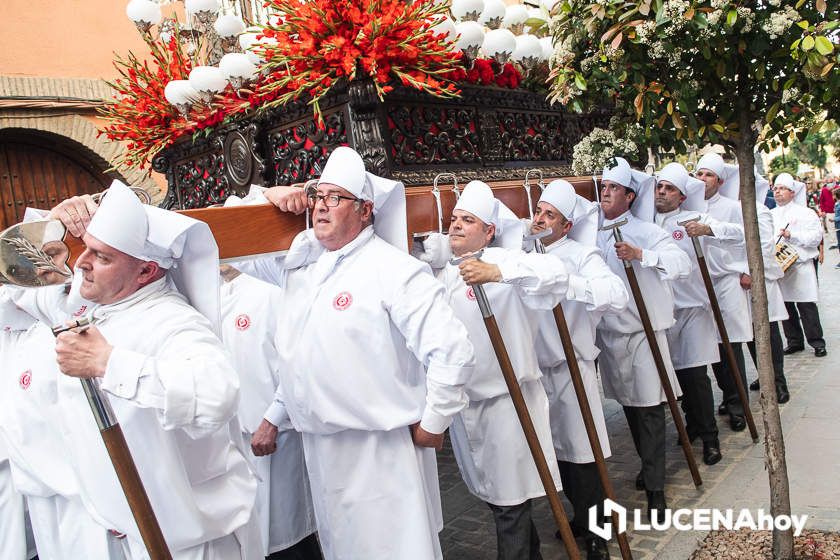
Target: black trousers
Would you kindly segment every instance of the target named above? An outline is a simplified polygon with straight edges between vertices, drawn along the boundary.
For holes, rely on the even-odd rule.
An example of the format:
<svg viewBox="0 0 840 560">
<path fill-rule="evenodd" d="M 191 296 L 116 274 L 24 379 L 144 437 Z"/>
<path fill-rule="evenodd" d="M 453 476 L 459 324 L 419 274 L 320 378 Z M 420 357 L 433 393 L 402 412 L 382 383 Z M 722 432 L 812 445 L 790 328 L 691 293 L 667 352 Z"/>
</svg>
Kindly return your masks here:
<svg viewBox="0 0 840 560">
<path fill-rule="evenodd" d="M 729 362 L 726 356 L 726 350 L 723 344 L 719 344 L 719 352 L 721 357 L 721 361 L 711 365 L 718 385 L 723 393 L 723 398 L 722 402 L 729 408 L 729 415 L 744 416 L 744 408 L 739 398 L 734 380 L 729 366 Z M 746 388 L 747 384 L 745 370 L 745 360 L 741 343 L 731 343 L 742 382 Z"/>
<path fill-rule="evenodd" d="M 646 489 L 650 491 L 664 491 L 665 481 L 665 409 L 663 404 L 649 407 L 623 407 L 636 449 L 642 463 L 642 474 Z"/>
<path fill-rule="evenodd" d="M 778 322 L 770 322 L 770 340 L 772 361 L 774 372 L 775 383 L 777 390 L 781 388 L 787 389 L 787 384 L 784 372 L 784 361 L 783 344 L 780 330 Z M 751 341 L 747 343 L 754 365 L 758 368 L 755 342 Z"/>
<path fill-rule="evenodd" d="M 681 404 L 686 420 L 686 429 L 690 436 L 699 436 L 703 442 L 714 442 L 719 438 L 714 409 L 714 400 L 711 385 L 706 366 L 699 366 L 695 367 L 675 370 L 683 394 Z"/>
<path fill-rule="evenodd" d="M 528 500 L 523 503 L 513 506 L 499 506 L 487 503 L 493 514 L 496 528 L 497 540 L 497 560 L 542 560 L 539 537 L 532 516 L 532 500 Z"/>
<path fill-rule="evenodd" d="M 603 516 L 603 508 L 605 496 L 595 462 L 582 464 L 563 461 L 558 461 L 559 470 L 564 493 L 571 503 L 574 511 L 574 517 L 571 521 L 571 525 L 577 527 L 584 535 L 586 539 L 597 537 L 589 531 L 589 509 L 593 506 L 597 506 L 599 523 Z"/>
<path fill-rule="evenodd" d="M 315 532 L 289 548 L 271 554 L 268 558 L 270 560 L 323 560 L 323 558 Z"/>
<path fill-rule="evenodd" d="M 824 339 L 817 306 L 815 302 L 785 302 L 789 318 L 783 322 L 783 327 L 788 346 L 797 346 L 804 347 L 803 332 L 804 328 L 804 337 L 814 349 L 825 348 L 826 344 Z"/>
</svg>

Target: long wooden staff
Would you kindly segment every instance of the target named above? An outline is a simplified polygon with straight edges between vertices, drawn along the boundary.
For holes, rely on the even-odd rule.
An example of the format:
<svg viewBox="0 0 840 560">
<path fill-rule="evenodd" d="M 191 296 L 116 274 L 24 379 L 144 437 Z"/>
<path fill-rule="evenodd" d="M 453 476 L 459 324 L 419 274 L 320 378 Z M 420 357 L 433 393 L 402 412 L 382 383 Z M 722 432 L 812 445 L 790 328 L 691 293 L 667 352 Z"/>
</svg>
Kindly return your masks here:
<svg viewBox="0 0 840 560">
<path fill-rule="evenodd" d="M 562 505 L 524 398 L 511 362 L 504 342 L 482 285 L 475 283 L 472 287 L 493 347 L 520 423 L 548 500 L 568 556 L 572 560 L 580 560 L 579 552 L 566 515 Z M 467 259 L 481 257 L 482 251 L 460 259 L 454 258 L 450 261 L 454 266 Z"/>
<path fill-rule="evenodd" d="M 617 502 L 613 487 L 610 481 L 600 441 L 586 393 L 567 322 L 562 306 L 559 304 L 553 308 L 553 314 L 565 356 L 570 376 L 596 465 L 601 484 L 606 498 Z M 623 560 L 632 560 L 632 555 L 625 532 L 618 532 L 619 522 L 617 513 L 612 511 L 612 521 Z M 540 254 L 545 254 L 545 247 L 537 236 L 530 237 L 534 237 L 535 249 Z M 537 235 L 541 237 L 552 234 L 550 229 Z"/>
<path fill-rule="evenodd" d="M 100 390 L 94 379 L 84 378 L 80 380 L 89 405 L 94 416 L 102 438 L 146 548 L 152 560 L 172 560 L 171 555 L 125 439 L 124 435 L 107 398 Z M 72 325 L 65 327 L 57 327 L 52 330 L 54 335 L 73 329 L 85 330 L 90 324 L 89 319 L 79 319 Z"/>
<path fill-rule="evenodd" d="M 664 393 L 665 392 L 669 408 L 677 430 L 679 439 L 696 488 L 703 484 L 691 447 L 682 417 L 677 407 L 676 398 L 668 376 L 664 362 L 647 310 L 632 264 L 628 261 L 623 260 L 624 268 L 631 290 L 657 370 Z M 616 242 L 622 242 L 623 238 L 621 234 L 620 227 L 627 224 L 627 218 L 599 229 L 603 231 L 612 230 Z"/>
<path fill-rule="evenodd" d="M 709 299 L 721 341 L 724 347 L 731 375 L 735 384 L 739 398 L 742 404 L 750 434 L 754 443 L 759 442 L 759 437 L 750 408 L 746 391 L 742 379 L 740 370 L 732 347 L 715 292 L 702 247 L 697 237 L 691 237 L 696 257 Z M 700 216 L 677 223 L 682 227 L 691 222 L 699 221 Z"/>
</svg>

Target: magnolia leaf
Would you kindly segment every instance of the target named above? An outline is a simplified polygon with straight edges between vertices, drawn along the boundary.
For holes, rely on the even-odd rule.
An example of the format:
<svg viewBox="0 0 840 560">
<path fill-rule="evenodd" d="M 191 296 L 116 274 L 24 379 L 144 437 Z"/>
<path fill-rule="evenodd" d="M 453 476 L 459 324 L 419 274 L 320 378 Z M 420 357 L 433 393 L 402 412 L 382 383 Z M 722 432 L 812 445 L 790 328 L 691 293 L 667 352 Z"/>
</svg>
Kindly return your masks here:
<svg viewBox="0 0 840 560">
<path fill-rule="evenodd" d="M 770 108 L 765 118 L 765 123 L 771 123 L 774 119 L 779 111 L 780 105 L 780 101 L 776 101 Z"/>
<path fill-rule="evenodd" d="M 798 22 L 797 22 L 796 26 L 797 25 L 803 29 L 803 30 L 807 30 L 809 26 L 809 22 L 806 20 L 802 20 Z"/>
<path fill-rule="evenodd" d="M 672 115 L 674 107 L 673 106 L 673 101 L 671 100 L 669 100 L 666 106 L 666 108 L 667 114 Z"/>
<path fill-rule="evenodd" d="M 736 23 L 737 19 L 737 13 L 736 9 L 731 9 L 727 14 L 726 22 L 727 26 L 731 27 Z"/>
<path fill-rule="evenodd" d="M 820 77 L 824 77 L 827 76 L 830 71 L 835 64 L 834 62 L 828 64 L 823 67 L 820 73 Z"/>
<path fill-rule="evenodd" d="M 575 84 L 578 88 L 579 89 L 585 91 L 587 88 L 587 84 L 585 78 L 579 72 L 575 72 Z"/>
<path fill-rule="evenodd" d="M 816 8 L 819 13 L 820 11 L 820 14 L 825 15 L 826 9 L 826 4 L 825 0 L 816 0 Z"/>
<path fill-rule="evenodd" d="M 765 66 L 763 65 L 757 65 L 755 75 L 758 80 L 763 80 L 765 75 Z"/>
<path fill-rule="evenodd" d="M 623 35 L 620 31 L 613 39 L 611 43 L 611 47 L 614 49 L 618 49 L 623 39 Z M 823 37 L 819 37 L 823 39 L 825 38 Z M 828 53 L 823 53 L 826 54 Z"/>
<path fill-rule="evenodd" d="M 725 130 L 725 128 L 721 125 L 717 123 L 711 125 L 711 128 L 716 131 L 720 133 L 723 133 Z"/>
<path fill-rule="evenodd" d="M 805 37 L 802 41 L 801 46 L 804 51 L 809 51 L 813 49 L 815 45 L 815 41 L 813 37 L 809 35 Z"/>
<path fill-rule="evenodd" d="M 698 129 L 698 135 L 699 137 L 703 137 L 705 134 L 706 128 L 705 124 Z"/>
<path fill-rule="evenodd" d="M 674 112 L 671 116 L 672 121 L 675 127 L 679 130 L 683 129 L 683 125 L 682 120 L 678 112 Z"/>
<path fill-rule="evenodd" d="M 643 110 L 644 98 L 644 93 L 640 92 L 635 98 L 633 104 L 638 118 L 641 116 Z"/>
<path fill-rule="evenodd" d="M 795 7 L 798 10 L 804 5 L 805 1 L 806 0 L 798 0 Z"/>
<path fill-rule="evenodd" d="M 815 40 L 815 45 L 818 52 L 823 55 L 830 55 L 833 51 L 833 46 L 831 42 L 827 37 L 823 36 L 818 36 Z"/>
<path fill-rule="evenodd" d="M 663 128 L 668 115 L 667 114 L 663 114 L 656 120 L 657 124 L 660 129 Z"/>
<path fill-rule="evenodd" d="M 795 51 L 799 46 L 801 42 L 801 38 L 796 40 L 791 44 L 790 49 L 790 50 Z"/>
<path fill-rule="evenodd" d="M 650 13 L 650 3 L 649 1 L 645 1 L 638 5 L 638 11 L 641 15 L 646 16 Z"/>
</svg>

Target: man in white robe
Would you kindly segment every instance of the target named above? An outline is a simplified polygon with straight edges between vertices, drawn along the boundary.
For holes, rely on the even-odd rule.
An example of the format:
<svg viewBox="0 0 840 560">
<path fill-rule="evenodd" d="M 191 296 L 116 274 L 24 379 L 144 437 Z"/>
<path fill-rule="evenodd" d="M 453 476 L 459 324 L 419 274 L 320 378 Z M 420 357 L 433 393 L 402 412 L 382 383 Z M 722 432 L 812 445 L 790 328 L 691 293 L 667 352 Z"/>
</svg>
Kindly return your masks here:
<svg viewBox="0 0 840 560">
<path fill-rule="evenodd" d="M 278 392 L 251 444 L 255 448 L 276 438 L 277 427 L 290 422 L 302 435 L 319 537 L 325 558 L 378 560 L 442 558 L 438 533 L 443 528 L 434 448 L 442 446 L 444 431 L 468 402 L 463 388 L 473 371 L 474 354 L 465 330 L 446 303 L 443 286 L 432 277 L 428 267 L 407 254 L 404 185 L 366 173 L 360 155 L 350 148 L 340 147 L 332 152 L 315 190 L 308 193 L 294 187 L 273 187 L 264 195 L 282 210 L 301 212 L 308 206 L 312 213 L 313 228 L 299 234 L 282 264 L 270 259 L 242 271 L 282 284 L 284 296 L 277 324 L 276 345 L 280 353 Z"/>
<path fill-rule="evenodd" d="M 561 259 L 570 278 L 561 305 L 569 329 L 582 379 L 604 458 L 611 454 L 596 372 L 595 360 L 600 352 L 595 344 L 596 328 L 604 313 L 624 311 L 628 302 L 628 294 L 621 279 L 608 268 L 596 244 L 598 212 L 597 205 L 577 195 L 571 184 L 562 179 L 553 181 L 543 191 L 537 205 L 531 229 L 536 235 L 549 229 L 551 233 L 541 239 L 547 253 Z M 562 345 L 553 312 L 542 312 L 540 319 L 536 350 L 549 405 L 552 435 L 564 492 L 573 505 L 574 517 L 570 522 L 575 533 L 584 536 L 588 559 L 609 558 L 606 541 L 588 531 L 588 510 L 593 506 L 603 507 L 605 497 Z"/>
<path fill-rule="evenodd" d="M 453 211 L 448 237 L 450 252 L 460 258 L 483 250 L 480 259 L 468 259 L 457 265 L 442 262 L 437 276 L 446 288 L 448 302 L 465 326 L 476 351 L 476 370 L 466 387 L 470 405 L 458 415 L 450 430 L 453 450 L 463 478 L 471 493 L 487 503 L 495 517 L 498 559 L 541 558 L 539 537 L 532 519 L 532 500 L 545 494 L 478 305 L 472 284 L 482 284 L 494 315 L 550 469 L 559 490 L 561 485 L 552 444 L 548 401 L 542 384 L 535 348 L 538 326 L 529 316 L 535 310 L 551 310 L 568 287 L 565 269 L 560 259 L 522 252 L 523 227 L 517 217 L 494 196 L 489 186 L 479 181 L 471 181 L 464 189 Z M 427 242 L 438 243 L 440 236 Z"/>
<path fill-rule="evenodd" d="M 279 382 L 278 369 L 278 353 L 275 346 L 274 325 L 274 314 L 282 312 L 282 294 L 277 287 L 241 273 L 231 265 L 222 265 L 221 278 L 222 339 L 231 354 L 240 379 L 240 399 L 238 413 L 245 442 L 250 447 L 252 438 L 271 403 Z M 264 557 L 282 551 L 282 556 L 308 560 L 321 559 L 320 549 L 315 536 L 315 522 L 300 434 L 286 426 L 271 444 L 276 453 L 249 457 L 259 476 L 257 491 L 256 513 L 261 532 Z"/>
<path fill-rule="evenodd" d="M 690 441 L 699 437 L 703 444 L 703 462 L 708 465 L 716 464 L 722 459 L 714 410 L 714 399 L 707 371 L 708 366 L 720 361 L 716 335 L 718 331 L 693 244 L 692 238 L 698 238 L 705 256 L 711 237 L 723 247 L 727 242 L 736 246 L 743 242 L 743 228 L 736 224 L 720 222 L 706 214 L 705 183 L 690 176 L 681 164 L 674 162 L 666 165 L 657 175 L 657 184 L 655 201 L 656 211 L 655 223 L 665 230 L 692 261 L 692 272 L 689 278 L 672 280 L 675 308 L 675 324 L 667 330 L 671 358 L 683 393 L 682 406 L 686 419 L 686 428 Z M 681 226 L 682 221 L 699 219 Z"/>
<path fill-rule="evenodd" d="M 128 559 L 148 558 L 147 553 L 77 378 L 97 378 L 117 417 L 174 560 L 249 560 L 262 557 L 255 523 L 251 523 L 257 482 L 243 454 L 232 441 L 238 395 L 238 378 L 219 339 L 218 252 L 207 225 L 158 208 L 142 205 L 126 186 L 115 180 L 98 210 L 89 200 L 73 197 L 52 210 L 51 217 L 61 220 L 73 235 L 82 236 L 87 249 L 76 260 L 76 269 L 81 271 L 80 295 L 97 305 L 89 313 L 95 325 L 83 332 L 64 332 L 57 337 L 55 349 L 59 368 L 65 375 L 58 380 L 58 397 L 64 417 L 65 438 L 73 451 L 82 500 L 99 523 L 126 538 L 121 541 Z M 17 302 L 35 304 L 35 311 L 46 316 L 56 308 L 37 309 L 39 298 L 23 298 Z"/>
<path fill-rule="evenodd" d="M 674 323 L 673 297 L 669 281 L 687 277 L 691 271 L 691 263 L 688 257 L 665 231 L 653 223 L 653 198 L 645 195 L 654 185 L 654 178 L 631 168 L 624 158 L 616 158 L 616 165 L 604 169 L 601 190 L 601 228 L 626 219 L 627 223 L 620 229 L 625 241 L 616 243 L 611 229 L 598 231 L 598 244 L 610 269 L 624 281 L 626 289 L 631 293 L 623 262 L 630 262 L 638 280 L 658 346 L 661 352 L 670 382 L 676 396 L 681 395 L 670 357 L 666 332 Z M 626 309 L 619 314 L 606 314 L 597 328 L 597 344 L 600 349 L 599 364 L 605 396 L 617 400 L 623 407 L 642 466 L 637 482 L 637 488 L 646 490 L 649 516 L 657 511 L 660 519 L 667 507 L 665 496 L 665 395 L 635 302 L 631 296 Z"/>
<path fill-rule="evenodd" d="M 743 241 L 736 245 L 709 237 L 706 241 L 706 260 L 732 348 L 743 384 L 747 385 L 742 343 L 750 341 L 753 337 L 750 302 L 748 293 L 751 283 L 746 257 L 746 248 Z M 696 177 L 705 183 L 705 194 L 708 215 L 720 222 L 743 226 L 743 219 L 739 202 L 721 195 L 719 189 L 730 174 L 739 172 L 737 166 L 725 164 L 720 154 L 711 152 L 704 155 L 697 163 Z M 740 400 L 730 367 L 723 347 L 718 336 L 720 360 L 712 365 L 717 383 L 724 396 L 717 412 L 722 415 L 729 414 L 730 429 L 741 432 L 746 426 L 743 405 Z"/>
<path fill-rule="evenodd" d="M 805 339 L 814 349 L 814 356 L 825 357 L 827 352 L 817 306 L 819 292 L 815 268 L 812 261 L 817 257 L 822 239 L 822 231 L 819 220 L 815 213 L 807 207 L 805 200 L 806 193 L 804 183 L 795 181 L 790 174 L 783 173 L 774 179 L 773 191 L 777 206 L 771 210 L 774 226 L 774 234 L 783 238 L 799 255 L 797 261 L 785 271 L 784 276 L 780 281 L 780 285 L 789 318 L 782 322 L 787 345 L 783 353 L 790 354 L 804 350 Z"/>
<path fill-rule="evenodd" d="M 64 435 L 65 419 L 61 412 L 57 391 L 58 382 L 61 377 L 53 350 L 55 340 L 49 327 L 18 307 L 12 299 L 19 288 L 3 285 L 0 289 L 0 443 L 5 442 L 6 462 L 0 462 L 6 478 L 1 484 L 11 501 L 0 500 L 14 510 L 13 518 L 0 521 L 3 546 L 8 546 L 9 558 L 20 559 L 26 557 L 27 537 L 31 538 L 40 558 L 44 560 L 68 558 L 100 558 L 104 560 L 122 560 L 124 556 L 118 539 L 94 519 L 83 504 L 72 458 L 73 452 Z M 24 289 L 30 297 L 36 294 L 64 296 L 65 286 Z M 61 227 L 53 227 L 55 238 L 50 240 L 47 226 L 46 243 L 58 242 L 63 231 Z M 24 525 L 24 499 L 32 530 L 26 531 Z M 25 221 L 42 218 L 37 212 L 27 209 Z M 64 265 L 65 252 L 56 261 L 56 265 Z"/>
<path fill-rule="evenodd" d="M 772 212 L 764 203 L 770 187 L 768 181 L 759 175 L 755 175 L 757 216 L 764 268 L 764 274 L 769 316 L 771 352 L 777 401 L 781 404 L 788 402 L 790 397 L 784 372 L 784 351 L 779 322 L 787 319 L 788 315 L 779 283 L 784 274 L 781 267 L 775 257 L 776 241 L 777 237 L 773 224 Z M 720 189 L 721 195 L 735 200 L 740 200 L 740 179 L 738 173 L 732 173 L 724 182 Z M 757 368 L 757 358 L 754 340 L 747 343 L 754 364 Z M 750 389 L 756 391 L 761 388 L 757 379 L 750 384 Z"/>
</svg>

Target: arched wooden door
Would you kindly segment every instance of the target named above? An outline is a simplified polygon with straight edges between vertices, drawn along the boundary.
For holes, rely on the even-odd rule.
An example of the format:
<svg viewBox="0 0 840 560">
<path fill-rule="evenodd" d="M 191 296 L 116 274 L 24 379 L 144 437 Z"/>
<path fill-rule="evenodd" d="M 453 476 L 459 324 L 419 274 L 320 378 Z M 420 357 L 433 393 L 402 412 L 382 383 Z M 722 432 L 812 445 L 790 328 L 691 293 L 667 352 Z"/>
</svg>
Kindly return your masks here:
<svg viewBox="0 0 840 560">
<path fill-rule="evenodd" d="M 110 184 L 111 179 L 81 154 L 79 149 L 74 150 L 68 142 L 52 135 L 22 133 L 0 134 L 0 228 L 5 228 L 22 221 L 26 207 L 49 209 L 62 200 L 75 195 L 100 192 Z"/>
</svg>

